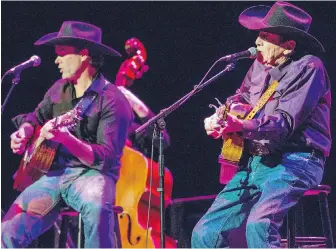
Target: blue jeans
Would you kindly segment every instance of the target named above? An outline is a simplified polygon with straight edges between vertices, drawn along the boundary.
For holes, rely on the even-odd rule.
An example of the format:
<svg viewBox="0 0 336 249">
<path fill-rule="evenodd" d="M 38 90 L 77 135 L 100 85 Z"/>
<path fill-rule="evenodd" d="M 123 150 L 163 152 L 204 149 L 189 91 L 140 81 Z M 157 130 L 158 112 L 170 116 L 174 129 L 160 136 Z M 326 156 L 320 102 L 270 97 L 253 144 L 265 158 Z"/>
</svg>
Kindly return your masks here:
<svg viewBox="0 0 336 249">
<path fill-rule="evenodd" d="M 265 159 L 258 156 L 251 158 L 248 164 L 248 171 L 239 171 L 218 195 L 206 214 L 202 217 L 193 230 L 191 242 L 193 248 L 241 247 L 261 248 L 280 247 L 280 236 L 278 231 L 282 224 L 284 217 L 290 208 L 295 205 L 304 192 L 312 186 L 320 184 L 323 175 L 324 159 L 317 157 L 310 153 L 297 152 L 283 154 L 278 163 L 271 166 L 263 161 Z M 253 186 L 253 188 L 235 190 L 233 189 L 242 186 L 242 184 L 249 186 Z M 244 231 L 242 236 L 240 231 Z"/>
<path fill-rule="evenodd" d="M 11 207 L 5 216 L 1 225 L 2 233 L 1 241 L 2 247 L 16 248 L 28 246 L 34 239 L 50 228 L 58 216 L 62 199 L 70 206 L 82 214 L 82 218 L 84 225 L 85 247 L 96 248 L 111 248 L 115 247 L 115 243 L 113 235 L 114 217 L 112 209 L 115 199 L 115 183 L 112 178 L 96 170 L 87 168 L 66 168 L 63 170 L 51 171 L 22 192 Z"/>
</svg>

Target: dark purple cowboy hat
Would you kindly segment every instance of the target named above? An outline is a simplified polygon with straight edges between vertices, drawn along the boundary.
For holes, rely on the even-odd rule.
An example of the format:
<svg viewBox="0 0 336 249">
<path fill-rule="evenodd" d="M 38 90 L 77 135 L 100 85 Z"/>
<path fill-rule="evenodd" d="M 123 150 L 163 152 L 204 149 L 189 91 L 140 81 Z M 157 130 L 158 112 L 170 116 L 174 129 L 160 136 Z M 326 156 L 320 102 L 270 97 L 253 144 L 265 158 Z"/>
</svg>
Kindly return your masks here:
<svg viewBox="0 0 336 249">
<path fill-rule="evenodd" d="M 262 5 L 256 6 L 251 7 L 245 10 L 240 14 L 239 19 L 240 24 L 248 29 L 258 31 L 264 31 L 278 34 L 282 35 L 286 35 L 294 40 L 300 41 L 304 44 L 310 45 L 324 52 L 325 50 L 321 43 L 313 36 L 308 33 L 309 28 L 312 22 L 312 17 L 308 13 L 301 9 L 289 3 L 285 2 L 277 2 L 271 7 Z"/>
<path fill-rule="evenodd" d="M 83 22 L 75 21 L 64 21 L 59 32 L 50 33 L 44 36 L 35 42 L 34 45 L 41 45 L 45 44 L 54 45 L 83 45 L 87 46 L 87 48 L 106 55 L 115 56 L 121 56 L 121 54 L 117 51 L 112 48 L 105 45 L 101 43 L 102 39 L 102 33 L 100 28 L 91 24 Z"/>
</svg>

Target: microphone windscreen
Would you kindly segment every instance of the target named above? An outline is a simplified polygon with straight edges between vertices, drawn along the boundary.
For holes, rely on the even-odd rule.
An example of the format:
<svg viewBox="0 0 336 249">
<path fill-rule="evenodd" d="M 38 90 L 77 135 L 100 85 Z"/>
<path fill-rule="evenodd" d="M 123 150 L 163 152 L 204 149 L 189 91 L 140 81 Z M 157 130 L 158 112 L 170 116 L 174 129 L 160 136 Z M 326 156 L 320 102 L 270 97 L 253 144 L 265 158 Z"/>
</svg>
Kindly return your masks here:
<svg viewBox="0 0 336 249">
<path fill-rule="evenodd" d="M 40 65 L 41 61 L 40 57 L 36 55 L 33 55 L 31 58 L 31 59 L 34 63 L 33 66 L 36 67 Z"/>
<path fill-rule="evenodd" d="M 254 47 L 249 48 L 248 50 L 251 54 L 250 58 L 254 59 L 255 57 L 256 59 L 257 53 L 257 49 Z"/>
</svg>

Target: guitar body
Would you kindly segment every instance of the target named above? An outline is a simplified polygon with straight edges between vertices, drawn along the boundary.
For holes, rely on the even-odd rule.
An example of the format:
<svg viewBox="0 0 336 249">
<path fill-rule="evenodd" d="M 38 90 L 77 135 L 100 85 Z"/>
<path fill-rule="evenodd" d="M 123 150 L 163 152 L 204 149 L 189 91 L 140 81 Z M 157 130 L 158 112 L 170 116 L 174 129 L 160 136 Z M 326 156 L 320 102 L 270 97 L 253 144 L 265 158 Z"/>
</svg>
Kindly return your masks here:
<svg viewBox="0 0 336 249">
<path fill-rule="evenodd" d="M 232 134 L 224 137 L 223 142 L 221 153 L 219 156 L 219 162 L 221 166 L 220 173 L 220 184 L 227 184 L 237 172 L 239 168 L 239 164 L 243 155 L 244 147 L 244 139 L 236 133 Z M 221 107 L 217 110 L 218 116 L 222 118 L 225 123 L 227 113 L 242 119 L 246 117 L 251 108 L 249 104 L 232 104 L 228 103 Z"/>
<path fill-rule="evenodd" d="M 55 157 L 57 148 L 59 144 L 55 142 L 47 140 L 40 136 L 40 134 L 42 127 L 40 126 L 36 126 L 34 132 L 34 133 L 28 144 L 23 157 L 20 162 L 19 167 L 14 177 L 14 181 L 13 188 L 16 190 L 21 192 L 49 171 Z M 82 111 L 80 107 L 77 107 L 60 116 L 55 118 L 53 125 L 54 129 L 72 129 L 77 123 L 81 119 L 80 115 Z"/>
<path fill-rule="evenodd" d="M 242 156 L 243 155 L 244 143 L 243 139 L 236 134 L 232 134 L 229 138 L 224 139 L 224 141 L 221 153 L 219 157 L 218 162 L 219 162 L 221 167 L 220 170 L 220 178 L 219 180 L 221 184 L 227 184 L 233 177 L 237 172 L 239 169 L 239 163 Z"/>
<path fill-rule="evenodd" d="M 221 174 L 220 183 L 227 184 L 232 178 L 235 173 L 239 168 L 239 163 L 242 158 L 243 153 L 244 149 L 244 139 L 237 134 L 233 134 L 228 137 L 223 139 L 224 141 L 221 153 L 219 157 L 219 161 L 221 165 Z M 274 80 L 256 103 L 252 109 L 251 105 L 239 103 L 240 104 L 228 103 L 219 107 L 216 112 L 221 119 L 225 122 L 226 117 L 227 113 L 228 113 L 241 119 L 251 120 L 255 115 L 266 103 L 274 93 L 279 83 L 277 80 Z"/>
<path fill-rule="evenodd" d="M 40 137 L 40 133 L 41 127 L 36 127 L 34 134 L 29 143 L 23 157 L 20 162 L 19 167 L 15 175 L 15 178 L 13 188 L 21 192 L 30 185 L 39 179 L 42 175 L 46 174 L 49 170 L 56 154 L 57 144 L 50 141 L 45 140 Z"/>
</svg>

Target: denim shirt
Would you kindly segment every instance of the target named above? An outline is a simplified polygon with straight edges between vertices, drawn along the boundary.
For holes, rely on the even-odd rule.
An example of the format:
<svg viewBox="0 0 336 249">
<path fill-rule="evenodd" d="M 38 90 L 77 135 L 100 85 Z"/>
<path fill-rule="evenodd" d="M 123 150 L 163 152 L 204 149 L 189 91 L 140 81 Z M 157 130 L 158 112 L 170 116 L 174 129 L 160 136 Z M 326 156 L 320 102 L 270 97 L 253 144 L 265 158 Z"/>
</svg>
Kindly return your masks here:
<svg viewBox="0 0 336 249">
<path fill-rule="evenodd" d="M 118 90 L 116 86 L 107 81 L 102 75 L 99 75 L 85 92 L 84 95 L 89 94 L 97 94 L 91 105 L 85 113 L 83 118 L 71 132 L 78 138 L 85 141 L 91 145 L 94 156 L 94 161 L 90 168 L 93 168 L 112 176 L 115 181 L 119 178 L 120 160 L 127 135 L 127 131 L 133 120 L 133 113 L 127 100 L 123 94 Z M 13 118 L 14 124 L 18 127 L 25 122 L 31 123 L 33 126 L 45 124 L 49 120 L 63 114 L 74 108 L 81 98 L 76 98 L 75 90 L 73 84 L 66 82 L 63 80 L 58 80 L 47 92 L 42 100 L 34 112 L 19 115 Z M 87 167 L 78 158 L 74 156 L 62 145 L 59 146 L 51 169 L 57 169 L 67 167 Z"/>
<path fill-rule="evenodd" d="M 264 92 L 273 81 L 277 80 L 279 83 L 274 93 L 262 109 L 259 111 L 253 120 L 243 120 L 243 134 L 244 138 L 254 142 L 260 143 L 266 147 L 271 151 L 286 151 L 310 148 L 320 150 L 326 158 L 330 154 L 331 143 L 330 120 L 331 96 L 330 82 L 324 66 L 321 60 L 317 57 L 311 55 L 307 55 L 295 61 L 289 60 L 283 64 L 273 68 L 268 68 L 256 60 L 254 62 L 247 73 L 240 88 L 231 99 L 246 102 L 253 107 Z"/>
</svg>

